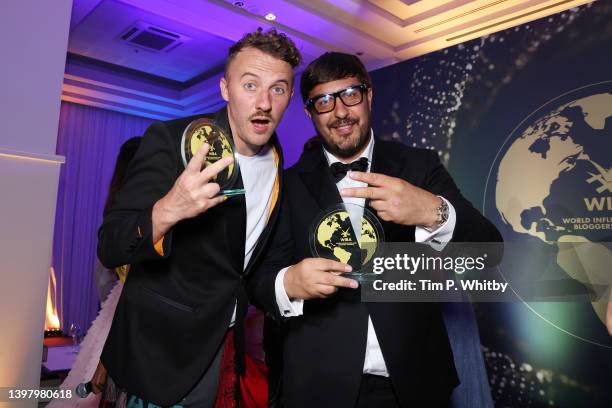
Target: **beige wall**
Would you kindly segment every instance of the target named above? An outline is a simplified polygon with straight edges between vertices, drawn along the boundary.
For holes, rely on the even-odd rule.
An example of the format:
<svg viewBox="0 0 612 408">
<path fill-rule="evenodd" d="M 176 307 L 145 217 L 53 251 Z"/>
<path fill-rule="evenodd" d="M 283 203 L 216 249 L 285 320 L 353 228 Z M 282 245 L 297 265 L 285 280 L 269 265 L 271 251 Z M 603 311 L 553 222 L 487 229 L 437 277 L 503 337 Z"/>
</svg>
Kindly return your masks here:
<svg viewBox="0 0 612 408">
<path fill-rule="evenodd" d="M 55 156 L 61 92 L 66 54 L 72 0 L 3 0 L 0 4 L 0 46 L 3 62 L 0 66 L 0 178 L 0 387 L 35 388 L 39 386 L 46 292 L 51 256 L 53 228 L 59 171 L 63 158 Z M 36 406 L 33 401 L 22 405 L 0 402 L 0 406 Z"/>
</svg>

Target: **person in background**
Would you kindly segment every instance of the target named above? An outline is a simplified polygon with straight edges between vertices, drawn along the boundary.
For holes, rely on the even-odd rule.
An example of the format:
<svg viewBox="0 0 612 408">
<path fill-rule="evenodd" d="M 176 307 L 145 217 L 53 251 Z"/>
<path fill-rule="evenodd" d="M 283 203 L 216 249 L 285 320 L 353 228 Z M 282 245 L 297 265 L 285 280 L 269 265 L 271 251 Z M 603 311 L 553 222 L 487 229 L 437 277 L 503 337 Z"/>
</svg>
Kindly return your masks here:
<svg viewBox="0 0 612 408">
<path fill-rule="evenodd" d="M 103 214 L 106 214 L 114 203 L 116 194 L 122 186 L 125 176 L 127 172 L 128 164 L 135 154 L 140 144 L 141 137 L 133 137 L 124 142 L 121 147 L 117 158 L 106 201 L 104 207 Z M 112 269 L 105 269 L 97 258 L 94 275 L 101 304 L 103 303 L 112 289 L 116 286 L 118 279 L 125 280 L 125 266 Z"/>
<path fill-rule="evenodd" d="M 115 310 L 129 267 L 125 265 L 110 270 L 105 268 L 96 260 L 95 278 L 100 297 L 101 309 L 97 317 L 93 322 L 81 344 L 79 352 L 67 376 L 59 388 L 74 391 L 78 384 L 85 383 L 93 378 L 92 383 L 95 392 L 99 393 L 107 373 L 100 361 L 100 357 L 105 340 L 108 335 Z M 114 202 L 117 191 L 122 187 L 129 163 L 135 154 L 141 142 L 141 137 L 133 137 L 123 143 L 118 154 L 103 211 L 105 215 Z M 83 399 L 75 399 L 69 400 L 57 399 L 50 402 L 49 407 L 54 408 L 83 407 L 98 407 L 100 396 L 93 393 Z"/>
</svg>

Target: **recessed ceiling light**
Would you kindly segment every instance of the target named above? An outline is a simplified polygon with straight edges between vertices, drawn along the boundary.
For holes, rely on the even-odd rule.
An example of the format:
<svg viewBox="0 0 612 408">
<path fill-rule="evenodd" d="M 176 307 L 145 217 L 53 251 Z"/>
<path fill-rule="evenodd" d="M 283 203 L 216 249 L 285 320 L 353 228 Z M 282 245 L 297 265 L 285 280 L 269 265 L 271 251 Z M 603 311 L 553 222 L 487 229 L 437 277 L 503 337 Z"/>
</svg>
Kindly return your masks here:
<svg viewBox="0 0 612 408">
<path fill-rule="evenodd" d="M 277 18 L 275 14 L 271 13 L 269 13 L 265 15 L 265 19 L 269 21 L 273 21 Z"/>
<path fill-rule="evenodd" d="M 234 1 L 233 5 L 237 7 L 241 7 L 240 8 L 244 7 L 245 3 L 242 1 Z"/>
</svg>

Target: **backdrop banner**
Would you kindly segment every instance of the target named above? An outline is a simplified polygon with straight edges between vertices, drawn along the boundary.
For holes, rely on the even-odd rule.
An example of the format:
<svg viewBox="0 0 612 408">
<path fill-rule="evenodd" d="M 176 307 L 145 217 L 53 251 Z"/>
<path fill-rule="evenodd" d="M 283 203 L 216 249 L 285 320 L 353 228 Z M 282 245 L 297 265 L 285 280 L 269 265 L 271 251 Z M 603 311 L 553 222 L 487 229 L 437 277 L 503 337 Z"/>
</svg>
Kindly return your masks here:
<svg viewBox="0 0 612 408">
<path fill-rule="evenodd" d="M 612 212 L 612 2 L 602 1 L 593 3 L 373 72 L 374 90 L 373 128 L 377 137 L 396 140 L 412 146 L 436 150 L 462 190 L 464 195 L 500 229 L 506 242 L 525 243 L 523 256 L 511 257 L 499 266 L 500 274 L 524 272 L 532 281 L 547 282 L 550 299 L 523 299 L 516 291 L 517 302 L 474 303 L 491 391 L 497 407 L 611 407 L 610 374 L 612 367 L 612 341 L 603 323 L 610 291 L 585 301 L 553 301 L 556 291 L 588 296 L 593 286 L 609 285 L 612 278 Z"/>
</svg>

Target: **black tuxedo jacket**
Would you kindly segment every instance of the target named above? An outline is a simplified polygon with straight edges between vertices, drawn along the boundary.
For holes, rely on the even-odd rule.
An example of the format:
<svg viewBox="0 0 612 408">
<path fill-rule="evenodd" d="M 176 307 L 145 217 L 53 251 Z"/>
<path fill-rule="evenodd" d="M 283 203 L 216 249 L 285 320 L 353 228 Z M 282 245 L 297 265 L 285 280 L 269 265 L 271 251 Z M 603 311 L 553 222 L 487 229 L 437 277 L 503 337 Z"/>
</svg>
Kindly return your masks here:
<svg viewBox="0 0 612 408">
<path fill-rule="evenodd" d="M 173 405 L 188 393 L 207 369 L 222 342 L 237 301 L 236 333 L 241 332 L 247 301 L 244 281 L 261 255 L 280 210 L 274 209 L 246 269 L 243 272 L 246 226 L 246 208 L 244 196 L 233 197 L 197 217 L 179 222 L 164 236 L 162 257 L 154 249 L 151 214 L 154 203 L 166 194 L 184 169 L 180 151 L 180 142 L 183 131 L 191 121 L 203 116 L 211 117 L 231 135 L 226 108 L 212 115 L 202 115 L 154 124 L 147 131 L 136 155 L 130 164 L 124 186 L 117 195 L 116 203 L 105 217 L 99 232 L 98 257 L 107 268 L 130 264 L 131 268 L 115 313 L 112 326 L 102 354 L 102 361 L 116 383 L 130 392 L 161 406 Z M 281 150 L 275 135 L 272 140 L 280 159 L 278 168 L 283 169 Z M 280 169 L 277 175 L 282 186 Z"/>
<path fill-rule="evenodd" d="M 458 383 L 451 350 L 439 305 L 434 303 L 361 303 L 359 290 L 340 289 L 332 298 L 305 301 L 303 316 L 281 319 L 273 288 L 278 270 L 312 256 L 309 250 L 309 226 L 321 211 L 342 201 L 335 183 L 331 177 L 321 146 L 304 152 L 298 163 L 286 172 L 280 219 L 273 234 L 270 249 L 249 283 L 248 289 L 252 301 L 282 323 L 284 334 L 282 365 L 283 400 L 287 407 L 354 407 L 358 396 L 366 348 L 368 314 L 372 320 L 394 389 L 403 407 L 432 407 L 445 406 L 453 389 Z M 501 241 L 501 234 L 462 195 L 434 152 L 412 148 L 397 143 L 375 140 L 371 171 L 400 178 L 449 200 L 455 208 L 457 219 L 453 240 L 466 242 Z M 414 241 L 415 228 L 381 221 L 387 241 L 402 242 Z M 268 349 L 270 361 L 278 361 L 273 349 Z"/>
</svg>

